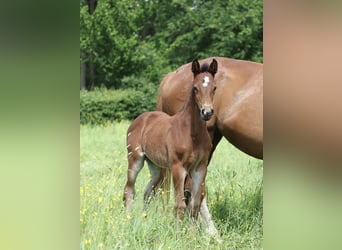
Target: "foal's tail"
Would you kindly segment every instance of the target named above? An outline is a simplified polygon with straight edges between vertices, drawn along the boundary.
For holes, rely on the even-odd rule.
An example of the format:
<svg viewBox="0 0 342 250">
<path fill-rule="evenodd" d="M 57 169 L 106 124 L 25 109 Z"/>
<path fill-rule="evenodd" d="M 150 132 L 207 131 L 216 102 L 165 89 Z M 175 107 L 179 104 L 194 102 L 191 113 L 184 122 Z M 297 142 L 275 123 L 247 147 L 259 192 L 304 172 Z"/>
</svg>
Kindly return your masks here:
<svg viewBox="0 0 342 250">
<path fill-rule="evenodd" d="M 171 186 L 171 170 L 164 167 L 161 171 L 161 175 L 159 181 L 159 186 L 161 189 L 163 196 L 163 202 L 164 206 L 167 206 L 170 200 Z M 191 196 L 191 176 L 187 175 L 184 181 L 184 199 L 187 206 L 189 205 L 189 203 Z"/>
</svg>

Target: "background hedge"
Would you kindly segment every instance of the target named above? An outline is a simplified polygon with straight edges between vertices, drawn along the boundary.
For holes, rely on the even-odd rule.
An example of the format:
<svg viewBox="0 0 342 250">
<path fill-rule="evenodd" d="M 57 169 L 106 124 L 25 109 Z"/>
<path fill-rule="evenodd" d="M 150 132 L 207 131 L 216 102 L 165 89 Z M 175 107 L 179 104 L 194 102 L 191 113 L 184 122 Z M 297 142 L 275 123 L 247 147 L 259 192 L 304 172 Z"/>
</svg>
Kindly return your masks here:
<svg viewBox="0 0 342 250">
<path fill-rule="evenodd" d="M 109 90 L 105 88 L 98 88 L 93 91 L 80 91 L 80 123 L 85 124 L 102 125 L 109 122 L 125 120 L 131 120 L 135 118 L 144 111 L 151 111 L 155 110 L 156 100 L 155 92 L 147 93 L 142 91 L 129 89 L 123 90 Z"/>
</svg>

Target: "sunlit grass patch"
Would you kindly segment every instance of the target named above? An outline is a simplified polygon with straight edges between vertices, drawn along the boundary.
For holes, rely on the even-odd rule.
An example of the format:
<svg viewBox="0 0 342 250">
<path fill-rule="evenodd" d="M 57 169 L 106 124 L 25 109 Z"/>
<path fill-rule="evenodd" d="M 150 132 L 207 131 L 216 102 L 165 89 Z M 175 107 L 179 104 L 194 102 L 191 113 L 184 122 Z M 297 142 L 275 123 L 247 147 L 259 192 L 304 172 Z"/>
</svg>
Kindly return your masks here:
<svg viewBox="0 0 342 250">
<path fill-rule="evenodd" d="M 143 201 L 143 193 L 149 177 L 148 167 L 144 167 L 137 178 L 136 187 L 136 196 L 131 213 L 127 213 L 124 208 L 122 198 L 127 172 L 126 132 L 129 122 L 122 122 L 103 126 L 81 126 L 80 133 L 81 146 L 80 153 L 80 207 L 81 249 L 260 249 L 262 240 L 262 205 L 263 190 L 262 185 L 262 162 L 239 152 L 223 139 L 215 152 L 209 167 L 206 181 L 207 191 L 207 201 L 215 224 L 220 234 L 222 240 L 221 244 L 206 235 L 204 231 L 193 227 L 187 217 L 178 225 L 173 216 L 173 200 L 172 195 L 170 204 L 166 206 L 160 198 L 153 199 L 147 210 L 144 210 Z"/>
</svg>

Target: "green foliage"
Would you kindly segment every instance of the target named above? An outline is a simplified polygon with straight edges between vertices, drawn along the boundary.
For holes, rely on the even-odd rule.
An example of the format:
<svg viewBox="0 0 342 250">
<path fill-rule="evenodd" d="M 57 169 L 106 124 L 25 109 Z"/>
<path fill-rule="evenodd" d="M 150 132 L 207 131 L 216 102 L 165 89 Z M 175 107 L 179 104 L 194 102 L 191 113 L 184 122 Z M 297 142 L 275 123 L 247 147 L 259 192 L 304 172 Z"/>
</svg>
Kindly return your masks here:
<svg viewBox="0 0 342 250">
<path fill-rule="evenodd" d="M 105 124 L 109 122 L 124 120 L 131 120 L 135 118 L 140 114 L 146 111 L 150 111 L 155 109 L 156 101 L 155 93 L 147 94 L 141 91 L 129 89 L 125 90 L 108 90 L 105 88 L 99 88 L 92 91 L 80 91 L 80 124 Z"/>
<path fill-rule="evenodd" d="M 164 52 L 165 57 L 169 59 L 169 63 L 175 67 L 190 61 L 196 58 L 203 58 L 211 56 L 221 56 L 262 62 L 262 38 L 263 34 L 262 13 L 262 1 L 250 0 L 230 0 L 228 1 L 189 1 L 172 1 L 169 5 L 168 9 L 174 10 L 170 16 L 165 15 L 165 20 L 162 18 L 156 18 L 156 27 L 157 31 L 154 40 L 159 47 Z M 159 21 L 165 25 L 158 26 Z M 155 11 L 159 11 L 158 5 Z"/>
<path fill-rule="evenodd" d="M 122 196 L 125 183 L 127 179 L 127 163 L 126 134 L 129 122 L 124 121 L 106 126 L 81 126 L 80 133 L 80 249 L 223 249 L 262 249 L 263 232 L 262 221 L 263 223 L 262 180 L 263 172 L 262 161 L 248 156 L 235 148 L 223 139 L 217 147 L 209 166 L 206 181 L 208 207 L 211 212 L 213 220 L 222 240 L 221 244 L 208 237 L 202 228 L 194 227 L 186 217 L 177 230 L 173 214 L 173 198 L 167 207 L 162 201 L 161 196 L 154 199 L 146 211 L 143 207 L 143 193 L 149 179 L 149 172 L 146 164 L 139 174 L 136 184 L 136 196 L 131 213 L 127 214 L 123 206 Z"/>
<path fill-rule="evenodd" d="M 201 0 L 190 1 L 186 0 L 159 1 L 131 0 L 116 1 L 108 0 L 100 0 L 94 15 L 89 15 L 85 7 L 81 4 L 80 21 L 80 44 L 82 55 L 81 60 L 94 63 L 95 87 L 103 84 L 108 87 L 125 88 L 123 81 L 126 77 L 143 78 L 157 86 L 163 75 L 173 69 L 196 58 L 203 58 L 213 56 L 220 56 L 262 62 L 263 40 L 263 0 L 229 0 L 225 1 Z"/>
<path fill-rule="evenodd" d="M 81 22 L 80 26 L 81 30 L 80 43 L 81 51 L 88 54 L 86 61 L 92 61 L 95 67 L 96 82 L 100 83 L 102 82 L 109 86 L 111 85 L 116 86 L 119 84 L 121 77 L 135 71 L 136 64 L 134 64 L 132 60 L 137 42 L 136 36 L 134 34 L 135 27 L 132 20 L 134 20 L 133 13 L 129 11 L 126 5 L 128 1 L 99 1 L 97 8 L 93 15 L 89 15 L 86 11 L 86 7 L 81 9 Z"/>
</svg>

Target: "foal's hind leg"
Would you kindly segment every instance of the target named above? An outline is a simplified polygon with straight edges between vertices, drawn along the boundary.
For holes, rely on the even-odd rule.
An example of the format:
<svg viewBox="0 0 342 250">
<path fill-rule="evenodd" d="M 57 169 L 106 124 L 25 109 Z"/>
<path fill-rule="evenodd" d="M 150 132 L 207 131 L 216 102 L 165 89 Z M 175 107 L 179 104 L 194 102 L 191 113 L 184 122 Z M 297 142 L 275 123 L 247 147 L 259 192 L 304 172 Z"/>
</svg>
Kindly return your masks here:
<svg viewBox="0 0 342 250">
<path fill-rule="evenodd" d="M 144 196 L 145 205 L 147 205 L 149 203 L 152 190 L 155 194 L 155 189 L 160 181 L 161 172 L 161 168 L 157 166 L 150 161 L 148 159 L 148 165 L 150 173 L 151 176 L 150 181 L 147 186 L 145 191 Z"/>
<path fill-rule="evenodd" d="M 131 207 L 135 194 L 135 182 L 138 174 L 142 168 L 144 164 L 144 154 L 139 150 L 133 150 L 135 151 L 130 151 L 128 155 L 128 167 L 127 178 L 127 182 L 124 189 L 124 194 L 123 196 L 124 204 L 128 209 Z"/>
</svg>

